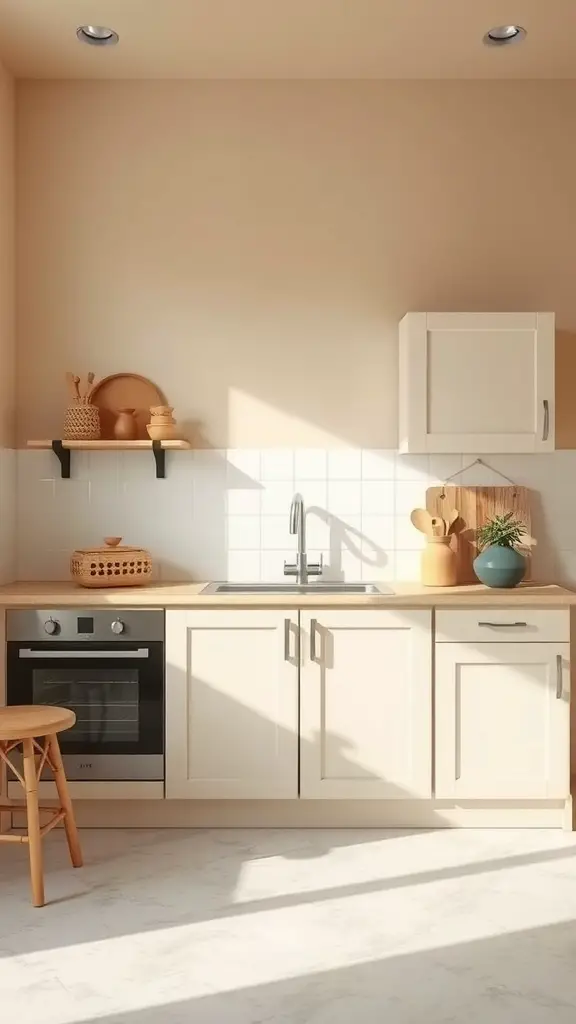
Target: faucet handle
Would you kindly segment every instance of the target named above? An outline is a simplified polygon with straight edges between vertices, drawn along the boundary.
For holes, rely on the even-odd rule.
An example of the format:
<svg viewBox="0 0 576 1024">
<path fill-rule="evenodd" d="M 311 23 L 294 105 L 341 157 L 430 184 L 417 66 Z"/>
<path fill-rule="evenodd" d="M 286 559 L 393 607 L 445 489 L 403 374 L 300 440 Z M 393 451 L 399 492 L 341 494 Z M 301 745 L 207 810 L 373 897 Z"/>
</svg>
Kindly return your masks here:
<svg viewBox="0 0 576 1024">
<path fill-rule="evenodd" d="M 284 563 L 284 576 L 297 576 L 299 571 L 299 566 L 295 563 L 290 563 L 286 561 Z"/>
<path fill-rule="evenodd" d="M 322 575 L 323 571 L 323 554 L 320 552 L 319 561 L 315 563 L 308 563 L 307 567 L 307 571 L 309 575 L 314 575 L 318 576 Z"/>
</svg>

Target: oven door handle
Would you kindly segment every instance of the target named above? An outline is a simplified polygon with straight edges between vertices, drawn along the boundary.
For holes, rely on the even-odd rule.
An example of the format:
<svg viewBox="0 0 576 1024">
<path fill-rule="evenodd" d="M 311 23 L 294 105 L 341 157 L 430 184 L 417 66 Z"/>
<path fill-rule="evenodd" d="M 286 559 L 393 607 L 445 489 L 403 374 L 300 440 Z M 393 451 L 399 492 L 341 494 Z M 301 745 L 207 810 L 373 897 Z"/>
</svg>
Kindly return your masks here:
<svg viewBox="0 0 576 1024">
<path fill-rule="evenodd" d="M 35 659 L 39 660 L 52 659 L 81 659 L 85 660 L 104 659 L 145 659 L 149 657 L 149 648 L 142 648 L 131 650 L 80 650 L 76 651 L 68 650 L 36 650 L 28 648 L 20 648 L 18 654 L 19 659 Z"/>
</svg>

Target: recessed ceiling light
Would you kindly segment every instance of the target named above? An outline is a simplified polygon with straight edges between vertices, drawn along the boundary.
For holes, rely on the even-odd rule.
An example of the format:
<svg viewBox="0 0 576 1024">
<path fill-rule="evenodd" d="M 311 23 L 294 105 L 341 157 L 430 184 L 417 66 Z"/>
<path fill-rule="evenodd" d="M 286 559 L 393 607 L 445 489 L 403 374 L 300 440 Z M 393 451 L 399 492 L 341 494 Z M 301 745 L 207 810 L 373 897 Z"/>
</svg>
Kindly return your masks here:
<svg viewBox="0 0 576 1024">
<path fill-rule="evenodd" d="M 525 29 L 517 25 L 503 25 L 493 27 L 484 35 L 483 40 L 484 44 L 492 46 L 502 46 L 511 44 L 511 43 L 523 40 L 527 34 Z"/>
<path fill-rule="evenodd" d="M 119 42 L 119 36 L 115 31 L 109 28 L 101 26 L 83 25 L 78 28 L 76 34 L 79 40 L 90 45 L 99 46 L 113 45 Z"/>
</svg>

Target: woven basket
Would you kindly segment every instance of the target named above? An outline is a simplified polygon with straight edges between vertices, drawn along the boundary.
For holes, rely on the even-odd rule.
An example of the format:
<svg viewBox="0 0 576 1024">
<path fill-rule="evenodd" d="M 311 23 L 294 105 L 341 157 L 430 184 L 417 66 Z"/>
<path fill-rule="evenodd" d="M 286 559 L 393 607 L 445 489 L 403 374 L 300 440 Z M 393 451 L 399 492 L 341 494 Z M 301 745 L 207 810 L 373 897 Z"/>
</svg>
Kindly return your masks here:
<svg viewBox="0 0 576 1024">
<path fill-rule="evenodd" d="M 65 414 L 63 432 L 63 440 L 100 440 L 100 422 L 98 406 L 79 403 L 71 404 L 67 409 Z"/>
<path fill-rule="evenodd" d="M 105 538 L 106 543 L 104 547 L 96 547 L 74 551 L 71 557 L 70 570 L 73 581 L 84 587 L 100 588 L 143 585 L 150 582 L 152 571 L 152 560 L 149 552 L 137 547 L 119 546 L 120 538 Z"/>
</svg>

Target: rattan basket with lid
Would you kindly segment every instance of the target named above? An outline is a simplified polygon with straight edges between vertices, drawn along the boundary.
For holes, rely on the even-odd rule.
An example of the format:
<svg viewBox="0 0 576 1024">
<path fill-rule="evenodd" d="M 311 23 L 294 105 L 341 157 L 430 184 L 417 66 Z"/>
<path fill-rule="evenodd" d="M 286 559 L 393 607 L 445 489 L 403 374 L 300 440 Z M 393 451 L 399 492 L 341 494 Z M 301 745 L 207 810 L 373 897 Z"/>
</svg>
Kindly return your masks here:
<svg viewBox="0 0 576 1024">
<path fill-rule="evenodd" d="M 117 537 L 104 538 L 105 546 L 77 550 L 72 553 L 70 569 L 73 580 L 81 586 L 98 588 L 142 585 L 150 582 L 152 571 L 152 560 L 149 552 L 138 547 L 120 546 L 121 538 Z"/>
</svg>

